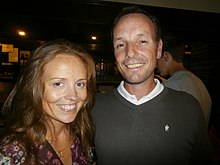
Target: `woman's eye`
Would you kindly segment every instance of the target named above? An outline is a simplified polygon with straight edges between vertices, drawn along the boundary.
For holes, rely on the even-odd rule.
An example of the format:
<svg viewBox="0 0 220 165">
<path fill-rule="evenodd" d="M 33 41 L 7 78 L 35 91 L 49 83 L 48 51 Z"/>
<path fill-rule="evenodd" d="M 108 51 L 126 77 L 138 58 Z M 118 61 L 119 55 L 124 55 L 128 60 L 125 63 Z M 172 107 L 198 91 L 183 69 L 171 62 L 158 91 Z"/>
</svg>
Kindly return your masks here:
<svg viewBox="0 0 220 165">
<path fill-rule="evenodd" d="M 60 87 L 63 86 L 63 83 L 59 82 L 58 82 L 54 83 L 55 88 L 56 87 Z"/>
<path fill-rule="evenodd" d="M 80 88 L 84 88 L 86 85 L 86 83 L 84 82 L 79 82 L 75 85 Z"/>
</svg>

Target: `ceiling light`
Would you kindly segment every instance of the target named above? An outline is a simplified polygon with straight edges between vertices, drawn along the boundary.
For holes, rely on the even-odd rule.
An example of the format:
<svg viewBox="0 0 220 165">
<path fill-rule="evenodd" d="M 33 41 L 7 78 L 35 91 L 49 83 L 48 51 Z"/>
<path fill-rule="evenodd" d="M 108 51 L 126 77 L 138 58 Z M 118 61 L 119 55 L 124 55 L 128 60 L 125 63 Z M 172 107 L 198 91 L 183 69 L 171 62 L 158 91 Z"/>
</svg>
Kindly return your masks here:
<svg viewBox="0 0 220 165">
<path fill-rule="evenodd" d="M 23 31 L 18 31 L 18 34 L 21 36 L 25 36 L 27 34 Z"/>
<path fill-rule="evenodd" d="M 98 38 L 96 36 L 92 36 L 91 38 L 92 40 L 96 40 Z"/>
</svg>

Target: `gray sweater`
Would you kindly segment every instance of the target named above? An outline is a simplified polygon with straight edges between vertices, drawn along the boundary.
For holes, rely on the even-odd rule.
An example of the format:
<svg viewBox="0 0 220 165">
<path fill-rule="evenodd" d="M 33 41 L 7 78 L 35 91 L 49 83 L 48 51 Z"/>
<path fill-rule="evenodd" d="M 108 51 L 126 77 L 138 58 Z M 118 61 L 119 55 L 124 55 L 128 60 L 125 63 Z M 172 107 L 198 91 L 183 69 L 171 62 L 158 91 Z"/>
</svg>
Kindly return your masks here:
<svg viewBox="0 0 220 165">
<path fill-rule="evenodd" d="M 198 102 L 194 97 L 184 92 L 178 92 L 165 87 L 165 89 L 157 96 L 151 100 L 141 105 L 134 105 L 123 98 L 116 89 L 106 95 L 98 94 L 96 105 L 93 111 L 93 118 L 96 128 L 95 142 L 97 158 L 97 165 L 162 165 L 160 164 L 175 165 L 202 164 L 202 163 L 206 164 L 213 151 L 210 141 L 209 141 L 204 118 Z"/>
</svg>

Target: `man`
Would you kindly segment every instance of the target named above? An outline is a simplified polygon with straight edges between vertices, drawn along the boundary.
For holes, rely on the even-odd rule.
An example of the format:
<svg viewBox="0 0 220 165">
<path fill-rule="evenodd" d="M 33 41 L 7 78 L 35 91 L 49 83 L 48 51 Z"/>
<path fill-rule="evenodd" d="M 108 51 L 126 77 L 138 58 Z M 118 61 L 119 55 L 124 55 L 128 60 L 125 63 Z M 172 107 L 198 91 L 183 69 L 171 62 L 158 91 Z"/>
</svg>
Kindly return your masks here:
<svg viewBox="0 0 220 165">
<path fill-rule="evenodd" d="M 161 34 L 157 19 L 145 12 L 135 7 L 131 7 L 124 9 L 120 15 L 115 19 L 112 33 L 113 39 L 114 50 L 117 66 L 124 79 L 118 87 L 108 94 L 102 95 L 98 95 L 96 105 L 93 111 L 93 118 L 96 129 L 95 142 L 98 165 L 158 165 L 162 164 L 175 165 L 186 165 L 192 163 L 207 163 L 211 152 L 203 115 L 200 107 L 196 99 L 186 93 L 173 90 L 165 87 L 156 79 L 154 79 L 154 70 L 156 66 L 157 59 L 161 57 L 163 43 L 161 39 Z"/>
<path fill-rule="evenodd" d="M 208 127 L 211 110 L 211 99 L 208 91 L 202 81 L 194 74 L 186 69 L 183 63 L 183 61 L 185 53 L 185 45 L 183 41 L 182 37 L 177 34 L 173 33 L 167 33 L 163 38 L 163 52 L 162 56 L 158 61 L 158 69 L 160 73 L 160 75 L 165 77 L 167 76 L 171 76 L 167 80 L 163 81 L 163 85 L 170 88 L 180 91 L 184 91 L 190 94 L 196 98 L 199 102 L 205 116 L 206 122 L 206 126 Z"/>
</svg>

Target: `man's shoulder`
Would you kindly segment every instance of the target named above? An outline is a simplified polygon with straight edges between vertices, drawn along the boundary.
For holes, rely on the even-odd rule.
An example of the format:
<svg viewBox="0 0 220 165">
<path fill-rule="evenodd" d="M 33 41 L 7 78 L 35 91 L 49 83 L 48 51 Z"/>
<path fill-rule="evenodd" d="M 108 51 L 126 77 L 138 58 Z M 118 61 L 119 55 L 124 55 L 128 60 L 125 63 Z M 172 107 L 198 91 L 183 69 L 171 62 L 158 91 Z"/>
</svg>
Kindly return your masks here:
<svg viewBox="0 0 220 165">
<path fill-rule="evenodd" d="M 197 100 L 190 94 L 184 91 L 180 91 L 169 87 L 165 86 L 164 91 L 166 91 L 166 97 L 171 98 L 169 97 L 173 97 L 176 101 L 178 100 L 182 101 L 187 100 L 189 101 L 190 100 L 193 102 L 197 102 Z"/>
<path fill-rule="evenodd" d="M 201 109 L 200 105 L 197 99 L 188 93 L 183 91 L 178 91 L 167 87 L 166 86 L 164 90 L 167 90 L 166 95 L 165 93 L 163 101 L 167 104 L 171 105 L 178 108 L 179 112 L 181 111 L 185 113 L 192 114 L 197 114 L 201 112 L 202 112 Z"/>
<path fill-rule="evenodd" d="M 164 85 L 164 91 L 169 95 L 178 95 L 176 96 L 187 95 L 185 96 L 190 95 L 184 91 L 180 91 L 169 87 Z"/>
</svg>

